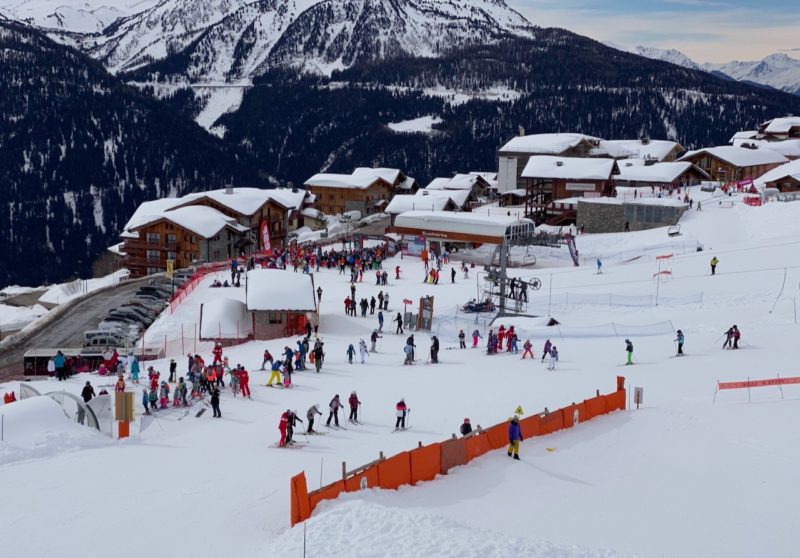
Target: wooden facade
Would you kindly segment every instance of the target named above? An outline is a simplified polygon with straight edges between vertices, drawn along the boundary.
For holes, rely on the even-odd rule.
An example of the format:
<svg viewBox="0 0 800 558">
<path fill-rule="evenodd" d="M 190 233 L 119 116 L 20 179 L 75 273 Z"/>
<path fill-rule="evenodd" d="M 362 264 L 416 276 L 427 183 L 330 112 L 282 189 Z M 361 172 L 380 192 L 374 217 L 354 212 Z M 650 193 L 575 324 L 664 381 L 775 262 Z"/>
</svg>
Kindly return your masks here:
<svg viewBox="0 0 800 558">
<path fill-rule="evenodd" d="M 253 336 L 255 340 L 268 340 L 288 337 L 306 334 L 306 324 L 309 320 L 306 312 L 284 311 L 252 311 L 253 327 Z"/>
<path fill-rule="evenodd" d="M 800 192 L 800 180 L 799 180 L 793 176 L 788 176 L 765 183 L 766 188 L 774 188 L 783 193 L 796 192 Z"/>
<path fill-rule="evenodd" d="M 780 162 L 766 164 L 747 166 L 738 166 L 705 151 L 700 151 L 692 155 L 683 157 L 682 160 L 691 162 L 708 174 L 711 180 L 729 183 L 738 181 L 749 178 L 755 179 L 783 163 Z"/>
<path fill-rule="evenodd" d="M 323 186 L 308 185 L 308 190 L 316 197 L 315 208 L 330 216 L 355 210 L 360 211 L 363 216 L 382 212 L 385 205 L 380 205 L 382 201 L 387 203 L 391 200 L 393 193 L 393 186 L 384 180 L 379 178 L 366 187 Z"/>
</svg>

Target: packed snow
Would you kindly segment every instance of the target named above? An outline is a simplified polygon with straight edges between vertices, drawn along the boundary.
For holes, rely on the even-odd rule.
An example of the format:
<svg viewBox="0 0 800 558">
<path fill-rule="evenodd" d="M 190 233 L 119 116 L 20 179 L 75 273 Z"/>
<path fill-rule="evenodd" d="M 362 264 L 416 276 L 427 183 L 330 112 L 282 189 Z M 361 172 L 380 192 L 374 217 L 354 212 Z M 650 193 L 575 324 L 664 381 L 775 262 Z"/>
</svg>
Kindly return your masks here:
<svg viewBox="0 0 800 558">
<path fill-rule="evenodd" d="M 322 291 L 320 330 L 327 355 L 321 373 L 296 372 L 293 389 L 264 388 L 269 372 L 260 370 L 264 348 L 276 356 L 297 338 L 250 343 L 224 349 L 232 364 L 240 362 L 250 370 L 252 401 L 222 391 L 222 419 L 194 415 L 204 404 L 158 411 L 142 430 L 138 386 L 127 386 L 136 394 L 137 412 L 130 439 L 37 454 L 1 466 L 4 509 L 13 510 L 13 520 L 0 523 L 0 536 L 9 555 L 46 555 L 57 541 L 61 553 L 102 556 L 112 547 L 118 556 L 141 556 L 146 537 L 125 523 L 98 530 L 98 510 L 113 509 L 114 517 L 179 522 L 178 530 L 153 539 L 161 555 L 301 556 L 305 528 L 307 555 L 370 556 L 570 556 L 792 557 L 796 555 L 794 484 L 800 452 L 795 424 L 800 407 L 800 387 L 790 386 L 719 392 L 713 402 L 717 382 L 800 375 L 796 355 L 796 301 L 800 279 L 800 203 L 769 203 L 761 207 L 745 206 L 739 197 L 693 191 L 689 194 L 704 205 L 683 215 L 680 238 L 669 238 L 665 230 L 577 236 L 583 266 L 572 267 L 565 249 L 554 248 L 536 266 L 511 270 L 512 275 L 543 280 L 527 311 L 537 318 L 495 320 L 531 333 L 536 359 L 523 361 L 515 354 L 486 355 L 483 348 L 491 317 L 460 312 L 458 307 L 478 296 L 477 267 L 465 279 L 457 261 L 444 266 L 439 285 L 423 284 L 424 268 L 418 258 L 396 256 L 383 265 L 390 272 L 389 286 L 377 286 L 368 271 L 356 286 L 358 298 L 389 292 L 391 297 L 382 339 L 364 363 L 347 364 L 345 350 L 379 326 L 375 315 L 346 317 L 342 302 L 350 292 L 349 277 L 324 268 L 313 276 Z M 386 455 L 450 437 L 465 416 L 486 427 L 507 419 L 520 404 L 527 415 L 613 390 L 619 374 L 626 376 L 628 388 L 644 387 L 642 408 L 601 417 L 579 427 L 521 443 L 521 462 L 510 461 L 503 451 L 492 452 L 434 481 L 396 491 L 366 491 L 321 504 L 307 524 L 289 529 L 289 478 L 304 470 L 311 490 L 340 478 L 342 460 L 350 469 Z M 280 413 L 297 408 L 303 421 L 310 405 L 319 403 L 326 420 L 328 401 L 337 393 L 346 399 L 352 389 L 359 393 L 363 426 L 342 423 L 342 430 L 315 425 L 325 436 L 297 436 L 298 449 L 275 449 Z M 391 320 L 407 298 L 416 301 L 423 295 L 434 295 L 434 333 L 441 339 L 440 365 L 425 365 L 429 334 L 415 332 L 418 365 L 403 366 L 402 348 L 408 333 L 396 336 Z M 171 334 L 199 318 L 199 306 L 222 295 L 203 281 L 176 310 L 153 325 Z M 113 379 L 82 374 L 65 382 L 38 380 L 30 383 L 42 392 L 58 388 L 78 393 L 86 380 L 112 390 Z M 219 535 L 199 536 L 185 522 L 206 515 L 225 519 Z M 403 396 L 411 409 L 409 431 L 393 433 L 394 405 Z M 188 350 L 210 357 L 211 342 L 169 349 L 184 376 Z M 26 420 L 30 440 L 46 439 L 52 419 L 38 414 Z M 556 371 L 547 371 L 540 359 L 544 339 L 554 341 L 561 355 Z M 743 331 L 739 350 L 722 350 L 723 333 L 734 323 Z M 458 349 L 457 331 L 481 331 L 480 349 Z M 625 338 L 609 324 L 624 324 L 634 347 L 634 366 L 625 366 Z M 572 336 L 542 325 L 548 314 L 559 321 L 563 331 L 594 328 L 594 334 Z M 660 268 L 656 256 L 671 253 L 671 279 L 653 280 Z M 686 334 L 685 357 L 675 358 L 675 329 Z M 652 301 L 657 293 L 670 303 L 629 305 L 631 297 Z M 166 377 L 168 358 L 151 363 Z M 708 267 L 712 255 L 720 260 L 714 277 Z M 0 391 L 19 390 L 16 381 L 0 385 Z M 603 274 L 596 273 L 595 257 L 603 258 Z"/>
<path fill-rule="evenodd" d="M 389 123 L 387 126 L 393 131 L 399 133 L 421 133 L 428 134 L 434 132 L 434 125 L 441 123 L 441 118 L 433 115 L 428 115 L 413 119 Z"/>
</svg>

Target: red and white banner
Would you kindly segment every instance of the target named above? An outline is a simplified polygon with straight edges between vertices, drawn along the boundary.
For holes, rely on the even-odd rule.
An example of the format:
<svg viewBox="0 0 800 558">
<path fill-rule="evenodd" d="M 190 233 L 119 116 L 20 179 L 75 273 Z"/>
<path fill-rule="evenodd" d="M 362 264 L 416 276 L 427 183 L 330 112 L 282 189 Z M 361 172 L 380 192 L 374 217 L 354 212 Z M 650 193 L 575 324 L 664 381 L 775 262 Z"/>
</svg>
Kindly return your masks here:
<svg viewBox="0 0 800 558">
<path fill-rule="evenodd" d="M 779 378 L 760 380 L 753 380 L 734 382 L 718 382 L 718 390 L 741 389 L 745 389 L 759 387 L 780 386 L 785 385 L 800 384 L 800 377 L 793 377 Z"/>
<path fill-rule="evenodd" d="M 270 234 L 268 225 L 267 221 L 262 221 L 260 229 L 261 250 L 268 253 L 271 252 L 271 247 Z"/>
</svg>

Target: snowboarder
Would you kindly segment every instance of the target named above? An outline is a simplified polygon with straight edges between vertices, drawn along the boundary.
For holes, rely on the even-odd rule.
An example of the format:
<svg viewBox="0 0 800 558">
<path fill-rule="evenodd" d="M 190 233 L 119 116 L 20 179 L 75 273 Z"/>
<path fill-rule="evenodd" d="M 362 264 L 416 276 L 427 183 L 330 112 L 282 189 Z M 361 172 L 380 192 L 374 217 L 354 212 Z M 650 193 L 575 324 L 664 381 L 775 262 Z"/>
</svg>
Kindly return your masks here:
<svg viewBox="0 0 800 558">
<path fill-rule="evenodd" d="M 678 328 L 677 335 L 675 341 L 677 344 L 677 356 L 684 356 L 683 350 L 684 340 L 685 340 L 683 332 Z"/>
<path fill-rule="evenodd" d="M 312 434 L 316 433 L 313 427 L 316 415 L 323 415 L 319 409 L 319 404 L 315 404 L 307 410 L 307 415 L 308 425 L 307 429 L 307 433 Z"/>
<path fill-rule="evenodd" d="M 553 344 L 550 348 L 548 353 L 550 358 L 547 368 L 549 370 L 555 370 L 559 357 L 558 350 Z"/>
<path fill-rule="evenodd" d="M 532 345 L 530 341 L 531 340 L 526 340 L 523 346 L 524 351 L 522 356 L 522 360 L 524 360 L 528 354 L 529 356 L 530 354 L 531 359 L 535 359 L 532 349 Z"/>
<path fill-rule="evenodd" d="M 349 343 L 348 349 L 347 347 L 346 354 L 348 363 L 352 365 L 353 363 L 353 359 L 355 355 L 355 349 L 353 345 Z"/>
<path fill-rule="evenodd" d="M 718 265 L 719 261 L 717 257 L 713 256 L 710 262 L 711 272 L 711 276 L 715 275 L 717 265 Z"/>
<path fill-rule="evenodd" d="M 326 426 L 330 427 L 331 420 L 334 419 L 336 427 L 339 427 L 338 414 L 339 409 L 341 406 L 340 398 L 338 394 L 336 394 L 329 404 L 329 416 L 326 423 Z"/>
<path fill-rule="evenodd" d="M 432 363 L 438 363 L 439 342 L 438 337 L 434 335 L 431 339 L 430 358 Z"/>
<path fill-rule="evenodd" d="M 463 330 L 464 329 L 461 329 L 458 334 L 459 344 L 460 349 L 464 349 L 466 348 L 465 339 L 465 334 Z"/>
<path fill-rule="evenodd" d="M 460 428 L 460 432 L 462 436 L 465 436 L 471 433 L 472 431 L 471 423 L 469 418 L 465 418 Z"/>
<path fill-rule="evenodd" d="M 358 409 L 361 404 L 360 400 L 358 398 L 356 391 L 352 391 L 349 398 L 349 405 L 350 409 L 349 422 L 358 424 Z"/>
<path fill-rule="evenodd" d="M 479 330 L 475 329 L 472 333 L 472 339 L 473 341 L 472 348 L 477 348 L 478 346 L 479 339 L 482 339 L 482 337 Z"/>
<path fill-rule="evenodd" d="M 632 359 L 633 357 L 633 350 L 634 350 L 632 342 L 628 339 L 625 340 L 627 358 L 626 365 L 632 365 L 633 363 Z"/>
<path fill-rule="evenodd" d="M 407 414 L 411 411 L 407 406 L 403 397 L 397 404 L 396 407 L 396 421 L 395 430 L 405 429 L 406 419 Z"/>
<path fill-rule="evenodd" d="M 519 460 L 519 447 L 520 443 L 523 439 L 519 422 L 519 417 L 515 414 L 509 425 L 509 445 L 507 454 L 515 460 Z"/>
<path fill-rule="evenodd" d="M 393 321 L 397 323 L 396 330 L 396 334 L 402 334 L 404 333 L 403 326 L 403 319 L 400 312 L 398 312 L 396 317 Z"/>
<path fill-rule="evenodd" d="M 360 339 L 359 344 L 359 348 L 360 360 L 361 364 L 365 364 L 365 362 L 366 356 L 368 352 L 366 343 L 365 343 L 364 339 Z"/>
<path fill-rule="evenodd" d="M 543 349 L 543 353 L 541 361 L 544 362 L 545 358 L 550 354 L 550 352 L 552 345 L 551 340 L 547 339 L 544 345 Z"/>
<path fill-rule="evenodd" d="M 220 393 L 219 388 L 215 387 L 212 389 L 210 401 L 212 407 L 213 413 L 213 417 L 217 418 L 221 418 L 221 414 L 219 405 L 220 401 Z"/>
<path fill-rule="evenodd" d="M 376 344 L 378 339 L 383 337 L 378 334 L 378 330 L 373 330 L 373 331 L 370 337 L 371 341 L 371 347 L 370 352 L 377 352 L 376 349 Z"/>
</svg>

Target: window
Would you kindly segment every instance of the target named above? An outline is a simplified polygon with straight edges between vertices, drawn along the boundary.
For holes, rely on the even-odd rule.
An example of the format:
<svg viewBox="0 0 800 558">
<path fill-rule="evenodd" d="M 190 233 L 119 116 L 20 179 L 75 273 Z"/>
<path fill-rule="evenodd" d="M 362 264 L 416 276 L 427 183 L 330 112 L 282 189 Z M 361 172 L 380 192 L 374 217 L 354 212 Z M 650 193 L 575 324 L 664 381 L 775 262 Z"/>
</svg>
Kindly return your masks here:
<svg viewBox="0 0 800 558">
<path fill-rule="evenodd" d="M 167 244 L 171 244 L 173 245 L 177 243 L 177 236 L 174 234 L 168 234 L 167 237 Z"/>
<path fill-rule="evenodd" d="M 147 267 L 147 273 L 148 275 L 160 273 L 162 271 L 160 268 L 154 267 Z"/>
<path fill-rule="evenodd" d="M 157 262 L 161 260 L 161 255 L 159 251 L 155 250 L 147 250 L 146 253 L 146 257 L 149 263 L 154 261 Z"/>
<path fill-rule="evenodd" d="M 268 312 L 268 320 L 270 324 L 280 324 L 283 322 L 282 315 L 280 312 Z"/>
<path fill-rule="evenodd" d="M 175 261 L 177 259 L 177 255 L 176 252 L 172 251 L 168 251 L 167 254 L 167 259 Z"/>
<path fill-rule="evenodd" d="M 158 233 L 147 233 L 146 238 L 147 243 L 154 244 L 159 244 L 160 242 L 160 234 Z"/>
</svg>

